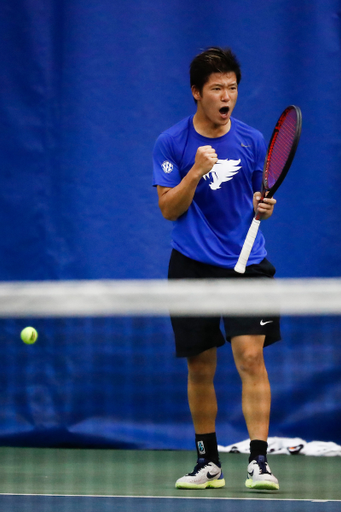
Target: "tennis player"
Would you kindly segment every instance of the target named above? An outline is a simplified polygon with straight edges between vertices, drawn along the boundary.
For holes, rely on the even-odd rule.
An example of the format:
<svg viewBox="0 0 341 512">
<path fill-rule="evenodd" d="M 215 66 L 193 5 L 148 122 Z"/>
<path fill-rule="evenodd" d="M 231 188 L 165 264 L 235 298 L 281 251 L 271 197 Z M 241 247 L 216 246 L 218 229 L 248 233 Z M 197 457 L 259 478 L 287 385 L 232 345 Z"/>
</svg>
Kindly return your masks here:
<svg viewBox="0 0 341 512">
<path fill-rule="evenodd" d="M 190 84 L 197 111 L 161 134 L 156 142 L 153 154 L 154 184 L 157 188 L 160 209 L 164 217 L 173 222 L 172 251 L 169 266 L 169 279 L 208 278 L 238 279 L 242 276 L 233 271 L 257 205 L 263 220 L 272 216 L 275 200 L 266 198 L 259 205 L 263 165 L 267 146 L 261 133 L 231 116 L 237 101 L 241 72 L 238 60 L 230 49 L 212 47 L 196 56 L 190 66 Z M 193 471 L 176 481 L 176 487 L 182 489 L 220 488 L 225 485 L 217 447 L 216 427 L 217 403 L 214 382 L 217 360 L 217 348 L 225 343 L 218 317 L 172 317 L 177 356 L 188 358 L 188 399 L 194 428 L 197 453 L 197 463 Z M 277 490 L 279 485 L 267 462 L 267 445 L 270 411 L 270 386 L 263 356 L 263 348 L 280 339 L 279 317 L 261 316 L 255 317 L 223 317 L 226 338 L 231 344 L 234 361 L 242 381 L 242 408 L 250 439 L 250 454 L 245 485 L 249 488 Z M 276 270 L 267 259 L 263 234 L 259 230 L 243 278 L 273 278 Z"/>
</svg>

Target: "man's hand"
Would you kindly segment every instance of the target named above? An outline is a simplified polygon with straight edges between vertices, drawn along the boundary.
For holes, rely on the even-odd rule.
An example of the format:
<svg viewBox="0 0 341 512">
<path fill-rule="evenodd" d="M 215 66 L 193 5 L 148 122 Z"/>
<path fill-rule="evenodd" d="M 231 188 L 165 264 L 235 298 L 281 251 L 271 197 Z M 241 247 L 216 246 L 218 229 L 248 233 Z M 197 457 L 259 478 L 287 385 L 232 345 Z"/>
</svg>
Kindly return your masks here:
<svg viewBox="0 0 341 512">
<path fill-rule="evenodd" d="M 202 146 L 198 148 L 196 154 L 195 158 L 195 162 L 190 172 L 197 175 L 200 178 L 209 172 L 218 160 L 216 152 L 213 147 L 208 145 L 206 146 Z"/>
<path fill-rule="evenodd" d="M 255 212 L 256 212 L 258 208 L 258 212 L 261 216 L 261 220 L 265 220 L 269 218 L 273 213 L 275 203 L 276 205 L 276 201 L 274 198 L 270 198 L 264 197 L 262 201 L 261 200 L 261 194 L 260 192 L 256 192 L 253 197 L 253 203 Z"/>
</svg>

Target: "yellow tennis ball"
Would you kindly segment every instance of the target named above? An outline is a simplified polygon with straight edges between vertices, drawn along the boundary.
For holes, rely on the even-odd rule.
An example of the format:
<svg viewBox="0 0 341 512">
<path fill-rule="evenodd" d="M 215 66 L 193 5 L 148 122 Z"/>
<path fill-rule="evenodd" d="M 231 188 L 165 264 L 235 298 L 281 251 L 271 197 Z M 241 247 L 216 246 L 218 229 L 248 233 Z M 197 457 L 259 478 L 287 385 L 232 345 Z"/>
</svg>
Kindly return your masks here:
<svg viewBox="0 0 341 512">
<path fill-rule="evenodd" d="M 37 330 L 32 327 L 25 327 L 21 332 L 21 337 L 22 341 L 26 344 L 33 344 L 37 340 L 38 336 Z"/>
</svg>

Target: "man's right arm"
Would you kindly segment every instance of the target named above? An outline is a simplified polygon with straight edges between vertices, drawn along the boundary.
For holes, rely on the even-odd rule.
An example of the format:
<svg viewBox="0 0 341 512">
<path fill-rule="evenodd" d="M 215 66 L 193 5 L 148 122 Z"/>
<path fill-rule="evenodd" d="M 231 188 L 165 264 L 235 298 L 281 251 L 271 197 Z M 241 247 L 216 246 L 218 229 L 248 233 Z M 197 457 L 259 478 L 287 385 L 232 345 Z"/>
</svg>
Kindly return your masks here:
<svg viewBox="0 0 341 512">
<path fill-rule="evenodd" d="M 201 178 L 210 171 L 218 159 L 215 150 L 210 146 L 203 146 L 198 148 L 193 166 L 179 184 L 173 188 L 165 187 L 158 185 L 157 188 L 159 200 L 159 206 L 164 217 L 168 220 L 174 221 L 184 213 L 187 211 L 192 201 L 198 184 Z"/>
</svg>

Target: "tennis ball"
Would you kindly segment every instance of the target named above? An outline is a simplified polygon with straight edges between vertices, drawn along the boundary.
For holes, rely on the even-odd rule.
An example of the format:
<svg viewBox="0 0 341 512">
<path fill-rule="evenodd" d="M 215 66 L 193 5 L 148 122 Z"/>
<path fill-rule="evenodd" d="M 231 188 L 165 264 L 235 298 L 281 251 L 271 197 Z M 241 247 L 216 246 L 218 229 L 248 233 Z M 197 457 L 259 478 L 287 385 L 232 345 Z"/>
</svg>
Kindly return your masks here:
<svg viewBox="0 0 341 512">
<path fill-rule="evenodd" d="M 33 344 L 37 340 L 38 336 L 37 330 L 32 327 L 25 327 L 21 332 L 21 338 L 24 343 L 29 344 Z"/>
</svg>

